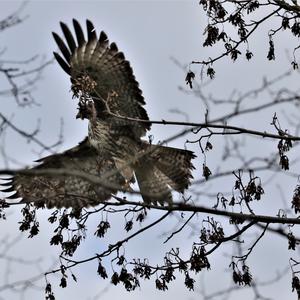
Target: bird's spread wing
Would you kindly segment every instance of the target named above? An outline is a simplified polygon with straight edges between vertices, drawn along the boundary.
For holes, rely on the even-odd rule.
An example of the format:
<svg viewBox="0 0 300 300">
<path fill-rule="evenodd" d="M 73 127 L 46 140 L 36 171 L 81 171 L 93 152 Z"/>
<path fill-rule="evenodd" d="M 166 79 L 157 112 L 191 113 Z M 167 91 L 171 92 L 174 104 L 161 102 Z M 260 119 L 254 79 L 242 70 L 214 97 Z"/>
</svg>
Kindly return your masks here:
<svg viewBox="0 0 300 300">
<path fill-rule="evenodd" d="M 76 94 L 77 89 L 82 90 L 86 89 L 94 100 L 98 116 L 101 117 L 107 108 L 114 114 L 130 118 L 149 120 L 146 111 L 143 107 L 145 103 L 142 93 L 136 80 L 129 62 L 125 58 L 123 53 L 119 51 L 115 43 L 110 43 L 105 33 L 101 31 L 99 38 L 92 23 L 87 19 L 87 41 L 79 22 L 73 19 L 73 24 L 76 37 L 76 41 L 66 24 L 60 22 L 64 37 L 64 41 L 58 34 L 53 33 L 54 38 L 62 54 L 54 53 L 55 58 L 63 69 L 71 76 L 71 81 Z M 127 124 L 131 124 L 136 136 L 141 136 L 145 135 L 146 130 L 150 129 L 150 123 L 145 123 L 131 122 L 127 121 Z"/>
<path fill-rule="evenodd" d="M 116 168 L 114 161 L 111 159 L 100 159 L 95 150 L 89 146 L 88 140 L 86 139 L 78 145 L 60 154 L 48 156 L 37 161 L 41 163 L 31 170 L 43 171 L 52 170 L 63 170 L 79 172 L 90 175 L 97 175 L 92 178 L 99 180 L 99 185 L 80 177 L 69 175 L 57 175 L 35 174 L 31 175 L 25 174 L 15 174 L 12 178 L 4 180 L 1 185 L 6 188 L 1 192 L 16 192 L 6 199 L 13 199 L 22 198 L 21 202 L 26 203 L 33 202 L 38 206 L 55 207 L 59 208 L 64 207 L 81 208 L 83 207 L 94 206 L 108 199 L 119 190 L 122 190 L 125 183 L 124 179 Z"/>
</svg>

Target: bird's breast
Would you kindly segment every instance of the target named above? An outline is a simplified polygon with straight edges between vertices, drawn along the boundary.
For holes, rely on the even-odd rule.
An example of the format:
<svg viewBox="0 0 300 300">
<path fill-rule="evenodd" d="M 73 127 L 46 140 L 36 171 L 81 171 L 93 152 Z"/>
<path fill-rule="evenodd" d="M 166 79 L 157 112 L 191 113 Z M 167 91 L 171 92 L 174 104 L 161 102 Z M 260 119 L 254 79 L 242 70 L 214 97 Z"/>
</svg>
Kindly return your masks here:
<svg viewBox="0 0 300 300">
<path fill-rule="evenodd" d="M 104 154 L 107 152 L 110 152 L 109 146 L 111 143 L 110 139 L 111 140 L 112 138 L 110 134 L 108 125 L 104 123 L 100 122 L 89 122 L 88 131 L 88 135 L 89 141 L 92 147 L 94 147 L 99 153 Z"/>
</svg>

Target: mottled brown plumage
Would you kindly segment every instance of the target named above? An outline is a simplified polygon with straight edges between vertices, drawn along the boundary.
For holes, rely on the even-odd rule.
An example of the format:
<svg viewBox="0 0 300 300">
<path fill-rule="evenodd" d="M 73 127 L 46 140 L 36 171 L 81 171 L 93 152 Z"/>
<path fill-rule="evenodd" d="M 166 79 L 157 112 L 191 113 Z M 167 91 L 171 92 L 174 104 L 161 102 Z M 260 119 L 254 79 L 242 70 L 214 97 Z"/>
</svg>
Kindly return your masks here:
<svg viewBox="0 0 300 300">
<path fill-rule="evenodd" d="M 97 38 L 96 30 L 91 22 L 87 19 L 87 31 L 88 37 L 87 42 L 82 29 L 78 21 L 73 20 L 77 44 L 70 30 L 65 23 L 61 23 L 61 27 L 63 32 L 66 44 L 58 34 L 53 33 L 54 38 L 63 56 L 62 58 L 58 53 L 54 52 L 55 57 L 63 69 L 70 75 L 72 84 L 76 89 L 76 84 L 80 83 L 84 78 L 88 78 L 95 83 L 95 87 L 89 93 L 93 100 L 97 113 L 97 117 L 102 120 L 110 117 L 107 111 L 107 105 L 111 112 L 122 116 L 146 120 L 150 120 L 143 106 L 145 101 L 138 83 L 136 80 L 129 62 L 125 58 L 124 54 L 119 51 L 115 43 L 110 43 L 105 33 L 101 32 L 99 38 Z M 113 120 L 127 126 L 137 138 L 145 135 L 146 131 L 150 129 L 150 123 L 143 123 L 133 122 L 117 119 Z M 81 91 L 86 88 L 87 80 L 82 85 L 78 87 Z M 112 94 L 116 96 L 111 97 Z"/>
<path fill-rule="evenodd" d="M 95 185 L 88 181 L 76 176 L 61 176 L 31 175 L 17 174 L 12 178 L 5 180 L 2 184 L 5 188 L 3 192 L 16 192 L 8 199 L 13 199 L 22 198 L 21 203 L 27 203 L 32 202 L 39 206 L 45 206 L 48 208 L 58 207 L 56 208 L 66 207 L 79 208 L 91 206 L 95 206 L 104 201 L 110 198 L 112 194 L 116 194 L 118 190 L 125 190 L 125 182 L 123 177 L 117 170 L 113 160 L 108 158 L 104 159 L 100 157 L 95 149 L 90 146 L 87 138 L 78 145 L 60 154 L 51 155 L 38 160 L 38 165 L 32 168 L 32 171 L 47 171 L 47 169 L 63 169 L 69 171 L 79 171 L 85 174 L 95 175 L 99 180 L 100 184 Z M 108 173 L 113 175 L 107 177 Z"/>
<path fill-rule="evenodd" d="M 172 204 L 172 190 L 183 193 L 189 186 L 193 167 L 191 160 L 196 156 L 190 151 L 149 144 L 141 139 L 150 128 L 150 123 L 144 107 L 145 102 L 138 84 L 129 63 L 118 49 L 115 43 L 110 43 L 105 33 L 101 32 L 99 38 L 92 23 L 87 20 L 87 39 L 78 21 L 72 20 L 76 39 L 66 24 L 60 23 L 64 38 L 55 33 L 53 35 L 62 55 L 54 52 L 55 58 L 64 71 L 69 74 L 72 85 L 73 96 L 79 99 L 77 118 L 89 119 L 88 139 L 79 145 L 61 154 L 47 157 L 41 160 L 41 164 L 33 169 L 40 169 L 55 168 L 60 169 L 79 170 L 102 177 L 108 172 L 113 171 L 113 175 L 105 179 L 108 187 L 95 185 L 81 178 L 72 176 L 60 177 L 16 175 L 11 182 L 12 187 L 6 191 L 17 190 L 16 196 L 22 197 L 24 202 L 34 201 L 41 204 L 45 203 L 47 207 L 81 207 L 95 205 L 108 199 L 119 190 L 123 190 L 137 179 L 143 200 L 147 203 Z"/>
<path fill-rule="evenodd" d="M 152 145 L 140 140 L 150 128 L 150 122 L 140 122 L 123 118 L 148 120 L 148 116 L 143 106 L 145 102 L 129 63 L 125 58 L 123 53 L 119 51 L 115 43 L 109 43 L 105 33 L 101 32 L 98 39 L 93 23 L 87 20 L 87 41 L 82 29 L 77 20 L 73 21 L 77 44 L 70 30 L 65 24 L 61 22 L 61 26 L 65 39 L 65 43 L 55 32 L 53 35 L 63 57 L 57 53 L 53 53 L 61 66 L 71 77 L 73 94 L 79 98 L 79 112 L 77 117 L 89 119 L 89 142 L 98 152 L 100 156 L 112 157 L 116 166 L 126 181 L 133 181 L 134 175 L 137 179 L 144 202 L 172 203 L 171 188 L 182 193 L 190 183 L 192 166 L 191 160 L 194 156 L 192 152 L 184 150 Z"/>
</svg>

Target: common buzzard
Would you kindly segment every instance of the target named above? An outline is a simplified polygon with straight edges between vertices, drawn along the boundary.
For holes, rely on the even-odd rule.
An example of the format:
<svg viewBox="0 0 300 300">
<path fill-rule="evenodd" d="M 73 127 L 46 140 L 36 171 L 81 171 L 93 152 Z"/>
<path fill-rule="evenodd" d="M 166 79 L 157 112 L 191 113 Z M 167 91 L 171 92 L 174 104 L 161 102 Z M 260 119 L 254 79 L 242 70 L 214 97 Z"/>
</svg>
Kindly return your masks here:
<svg viewBox="0 0 300 300">
<path fill-rule="evenodd" d="M 129 62 L 125 58 L 123 53 L 119 51 L 115 43 L 110 43 L 103 30 L 98 37 L 92 23 L 87 19 L 87 40 L 78 21 L 73 20 L 76 39 L 66 24 L 60 23 L 64 38 L 55 33 L 53 35 L 62 55 L 54 51 L 54 56 L 61 67 L 70 77 L 73 97 L 78 98 L 78 113 L 76 117 L 89 120 L 88 133 L 88 138 L 77 146 L 63 153 L 41 159 L 41 163 L 35 169 L 60 168 L 81 170 L 99 176 L 100 180 L 103 176 L 108 184 L 98 186 L 75 176 L 66 176 L 62 177 L 15 175 L 11 182 L 12 186 L 5 191 L 16 190 L 16 196 L 22 197 L 24 202 L 32 201 L 41 204 L 45 203 L 47 207 L 79 207 L 95 205 L 108 199 L 113 194 L 120 190 L 128 190 L 130 185 L 137 180 L 143 200 L 147 203 L 172 204 L 172 190 L 183 193 L 190 183 L 192 166 L 191 159 L 195 157 L 191 151 L 151 144 L 141 139 L 150 128 L 151 124 L 144 108 L 145 102 Z M 110 176 L 103 175 L 110 170 Z"/>
</svg>

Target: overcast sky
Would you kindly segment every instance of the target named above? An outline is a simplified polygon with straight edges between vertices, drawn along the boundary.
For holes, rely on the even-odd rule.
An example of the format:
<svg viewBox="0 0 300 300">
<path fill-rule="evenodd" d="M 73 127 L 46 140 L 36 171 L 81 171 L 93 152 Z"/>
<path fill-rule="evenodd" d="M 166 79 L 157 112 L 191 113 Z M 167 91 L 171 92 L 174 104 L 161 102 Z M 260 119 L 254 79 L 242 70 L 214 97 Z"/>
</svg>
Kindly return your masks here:
<svg viewBox="0 0 300 300">
<path fill-rule="evenodd" d="M 184 112 L 190 120 L 200 122 L 204 120 L 205 107 L 198 98 L 181 92 L 177 87 L 185 85 L 184 79 L 187 68 L 183 70 L 174 63 L 172 57 L 185 66 L 192 60 L 204 59 L 217 53 L 217 49 L 202 49 L 203 30 L 207 22 L 201 11 L 197 1 L 68 1 L 41 1 L 29 1 L 21 15 L 28 16 L 22 24 L 9 29 L 1 33 L 1 45 L 7 48 L 4 59 L 11 60 L 24 60 L 37 54 L 46 60 L 52 59 L 52 51 L 58 51 L 50 32 L 61 32 L 59 25 L 60 20 L 70 25 L 73 18 L 77 19 L 83 24 L 87 18 L 92 21 L 98 33 L 103 29 L 111 41 L 115 41 L 131 63 L 146 100 L 146 106 L 150 119 L 185 120 L 185 115 L 173 113 L 174 109 Z M 60 151 L 73 146 L 87 134 L 87 121 L 75 120 L 76 104 L 71 96 L 69 78 L 55 62 L 46 69 L 33 94 L 38 105 L 24 108 L 17 107 L 11 98 L 1 98 L 1 112 L 12 119 L 16 125 L 29 131 L 35 128 L 37 119 L 41 118 L 41 132 L 38 137 L 50 145 L 56 141 L 59 133 L 61 119 L 63 119 L 63 144 L 55 150 Z M 267 40 L 262 34 L 253 41 L 253 48 L 262 50 L 256 54 L 253 63 L 247 63 L 244 58 L 234 64 L 230 61 L 221 62 L 216 66 L 217 78 L 207 88 L 207 92 L 219 96 L 230 95 L 233 89 L 246 90 L 257 86 L 265 75 L 274 76 L 288 69 L 289 64 L 284 46 L 288 39 L 283 37 L 279 44 L 283 46 L 282 51 L 278 53 L 278 63 L 266 62 Z M 99 299 L 94 297 L 103 290 L 102 299 L 121 298 L 128 299 L 199 299 L 199 292 L 188 292 L 182 283 L 182 277 L 178 274 L 178 283 L 170 285 L 169 291 L 163 293 L 155 289 L 153 280 L 148 283 L 142 282 L 141 289 L 129 294 L 122 287 L 109 287 L 109 282 L 101 280 L 96 274 L 96 264 L 91 263 L 83 268 L 74 270 L 80 281 L 76 284 L 71 283 L 66 290 L 56 287 L 58 279 L 53 280 L 57 299 Z M 27 240 L 24 233 L 22 239 L 12 250 L 14 256 L 25 256 L 31 259 L 42 257 L 41 269 L 12 265 L 10 280 L 26 278 L 45 270 L 51 266 L 51 261 L 57 258 L 58 249 L 48 244 L 52 229 L 47 221 L 50 214 L 46 211 L 41 211 L 39 217 L 42 226 L 40 235 L 33 240 Z M 189 237 L 188 231 L 167 245 L 161 245 L 164 239 L 160 237 L 161 229 L 150 233 L 128 245 L 126 252 L 132 257 L 150 257 L 155 264 L 161 262 L 162 255 L 172 247 L 182 246 L 183 253 L 189 253 L 191 246 L 181 242 Z M 257 254 L 264 259 L 257 264 L 254 271 L 265 280 L 270 279 L 275 272 L 284 268 L 288 261 L 280 261 L 280 256 L 289 257 L 285 245 L 277 244 L 271 239 L 267 239 L 268 248 L 258 247 Z M 204 284 L 208 294 L 218 290 L 217 280 L 225 287 L 231 284 L 231 276 L 228 270 L 227 258 L 224 264 L 224 252 L 221 251 L 210 258 L 213 270 L 197 277 L 198 288 Z M 34 144 L 28 144 L 19 136 L 11 132 L 5 139 L 9 155 L 25 165 L 30 166 L 34 160 L 38 158 L 40 149 Z M 292 299 L 289 284 L 290 277 L 286 276 L 273 290 L 267 289 L 267 295 L 279 299 Z M 78 257 L 83 258 L 103 249 L 102 242 L 89 237 L 79 250 Z M 18 231 L 19 209 L 14 209 L 6 222 L 1 221 L 2 231 L 15 236 Z M 151 133 L 157 142 L 166 138 L 179 129 L 160 126 L 153 126 Z M 16 9 L 21 1 L 0 1 L 0 17 L 3 18 Z M 249 120 L 238 120 L 239 125 L 270 129 L 271 114 L 266 118 L 254 123 Z M 114 220 L 116 225 L 111 234 L 111 240 L 117 237 L 124 223 L 124 218 Z M 37 289 L 26 294 L 26 299 L 43 299 L 43 290 Z M 277 263 L 273 266 L 268 251 L 275 246 L 279 251 L 273 255 L 278 258 Z M 164 233 L 171 230 L 175 220 L 165 223 L 166 228 L 161 228 Z M 185 139 L 171 142 L 170 146 L 183 147 Z M 207 80 L 201 81 L 198 67 L 191 66 L 197 74 L 199 85 L 204 84 Z M 195 172 L 195 178 L 200 178 L 202 163 L 199 159 L 196 163 L 200 171 Z M 291 86 L 300 80 L 296 77 L 289 80 Z M 95 227 L 100 220 L 93 219 L 90 225 Z M 9 292 L 3 299 L 15 299 Z M 220 115 L 223 111 L 212 111 L 212 115 Z M 236 293 L 231 299 L 240 299 L 240 294 Z M 87 232 L 93 236 L 94 228 Z M 20 165 L 11 163 L 12 168 Z M 199 149 L 190 147 L 195 150 L 199 153 Z"/>
</svg>

